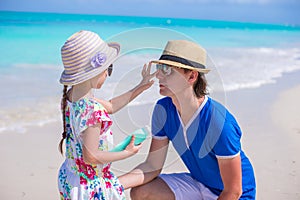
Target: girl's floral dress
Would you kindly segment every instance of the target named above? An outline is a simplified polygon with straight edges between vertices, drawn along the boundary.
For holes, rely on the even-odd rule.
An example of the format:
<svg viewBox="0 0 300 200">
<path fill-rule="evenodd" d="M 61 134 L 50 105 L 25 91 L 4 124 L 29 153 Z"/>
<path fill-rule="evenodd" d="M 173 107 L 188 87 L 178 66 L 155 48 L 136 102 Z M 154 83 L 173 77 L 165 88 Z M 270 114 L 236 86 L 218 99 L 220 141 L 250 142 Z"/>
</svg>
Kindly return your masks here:
<svg viewBox="0 0 300 200">
<path fill-rule="evenodd" d="M 112 146 L 113 142 L 112 133 L 110 129 L 112 122 L 105 109 L 101 104 L 92 98 L 85 98 L 75 102 L 68 102 L 66 110 L 66 124 L 67 128 L 66 149 L 66 158 L 59 171 L 58 179 L 58 183 L 60 195 L 60 199 L 65 200 L 99 200 L 97 199 L 106 200 L 125 199 L 124 189 L 114 174 L 110 170 L 110 163 L 99 165 L 91 165 L 84 162 L 82 152 L 82 144 L 83 144 L 81 136 L 82 132 L 89 127 L 101 122 L 101 129 L 99 133 L 99 150 L 106 151 Z"/>
</svg>

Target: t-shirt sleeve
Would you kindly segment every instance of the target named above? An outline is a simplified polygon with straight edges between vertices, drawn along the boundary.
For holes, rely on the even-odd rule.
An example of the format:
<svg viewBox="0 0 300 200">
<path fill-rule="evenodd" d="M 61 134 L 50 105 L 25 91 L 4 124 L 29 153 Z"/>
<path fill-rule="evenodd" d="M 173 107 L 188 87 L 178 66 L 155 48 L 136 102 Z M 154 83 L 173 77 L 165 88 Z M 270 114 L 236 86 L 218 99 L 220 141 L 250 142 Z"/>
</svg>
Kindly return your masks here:
<svg viewBox="0 0 300 200">
<path fill-rule="evenodd" d="M 224 158 L 224 159 L 228 158 L 232 158 L 240 154 L 241 148 L 241 142 L 240 144 L 241 133 L 240 129 L 237 124 L 233 122 L 229 123 L 230 122 L 225 122 L 221 133 L 219 138 L 216 143 L 213 149 L 214 152 L 217 158 Z"/>
<path fill-rule="evenodd" d="M 151 124 L 152 134 L 153 138 L 158 139 L 162 139 L 167 138 L 166 134 L 164 130 L 164 126 L 166 122 L 167 118 L 167 115 L 165 107 L 158 102 L 155 106 L 153 112 L 152 116 L 152 120 Z"/>
<path fill-rule="evenodd" d="M 98 103 L 96 102 L 94 102 L 90 104 L 87 104 L 86 109 L 79 113 L 78 119 L 77 121 L 78 129 L 77 133 L 79 134 L 81 133 L 89 127 L 95 126 L 97 124 L 101 124 L 101 129 L 100 134 L 107 131 L 112 124 L 112 121 L 109 116 L 105 109 Z"/>
</svg>

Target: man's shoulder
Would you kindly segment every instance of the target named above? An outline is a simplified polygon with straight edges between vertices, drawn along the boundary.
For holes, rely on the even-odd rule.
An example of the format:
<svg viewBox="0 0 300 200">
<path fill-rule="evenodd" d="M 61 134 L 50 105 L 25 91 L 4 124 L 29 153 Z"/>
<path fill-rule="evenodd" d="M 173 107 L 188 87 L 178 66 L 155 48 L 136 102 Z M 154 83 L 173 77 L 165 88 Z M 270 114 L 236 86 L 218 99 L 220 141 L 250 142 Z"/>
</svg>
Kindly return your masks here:
<svg viewBox="0 0 300 200">
<path fill-rule="evenodd" d="M 210 104 L 209 104 L 213 110 L 217 112 L 217 113 L 225 116 L 228 111 L 226 107 L 220 102 L 214 99 L 210 98 Z"/>
<path fill-rule="evenodd" d="M 169 97 L 164 97 L 160 99 L 157 101 L 157 104 L 164 105 L 172 104 L 172 99 Z"/>
<path fill-rule="evenodd" d="M 224 105 L 220 102 L 217 101 L 213 99 L 211 99 L 211 104 L 210 102 L 211 110 L 211 114 L 214 119 L 218 119 L 219 122 L 223 122 L 220 124 L 223 126 L 226 124 L 232 126 L 232 122 L 233 124 L 237 124 L 236 120 L 233 114 L 227 109 L 225 105 Z"/>
</svg>

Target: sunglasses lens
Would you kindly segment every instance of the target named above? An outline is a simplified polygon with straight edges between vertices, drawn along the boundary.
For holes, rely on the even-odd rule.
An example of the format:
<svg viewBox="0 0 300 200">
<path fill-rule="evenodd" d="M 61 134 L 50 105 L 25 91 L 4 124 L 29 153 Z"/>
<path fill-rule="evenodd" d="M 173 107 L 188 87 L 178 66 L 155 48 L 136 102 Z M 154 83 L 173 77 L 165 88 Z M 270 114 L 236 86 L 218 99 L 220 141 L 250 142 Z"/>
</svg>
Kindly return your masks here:
<svg viewBox="0 0 300 200">
<path fill-rule="evenodd" d="M 113 69 L 113 65 L 110 65 L 108 68 L 108 76 L 111 76 Z"/>
<path fill-rule="evenodd" d="M 164 75 L 170 75 L 171 73 L 171 67 L 169 65 L 163 64 L 156 64 L 156 68 L 157 70 L 161 70 Z"/>
<path fill-rule="evenodd" d="M 162 64 L 156 64 L 156 68 L 157 70 L 161 70 L 162 68 Z"/>
</svg>

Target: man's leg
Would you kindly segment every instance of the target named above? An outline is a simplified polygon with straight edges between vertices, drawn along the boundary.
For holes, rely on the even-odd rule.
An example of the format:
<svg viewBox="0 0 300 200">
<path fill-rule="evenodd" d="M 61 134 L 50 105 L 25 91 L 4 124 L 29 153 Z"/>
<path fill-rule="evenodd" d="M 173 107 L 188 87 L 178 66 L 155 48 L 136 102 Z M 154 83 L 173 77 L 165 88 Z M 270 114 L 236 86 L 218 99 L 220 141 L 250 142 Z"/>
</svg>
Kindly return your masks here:
<svg viewBox="0 0 300 200">
<path fill-rule="evenodd" d="M 130 192 L 130 196 L 132 200 L 158 200 L 156 199 L 163 200 L 175 200 L 175 196 L 171 189 L 169 187 L 161 178 L 158 177 L 146 184 L 136 187 L 132 188 Z"/>
</svg>

